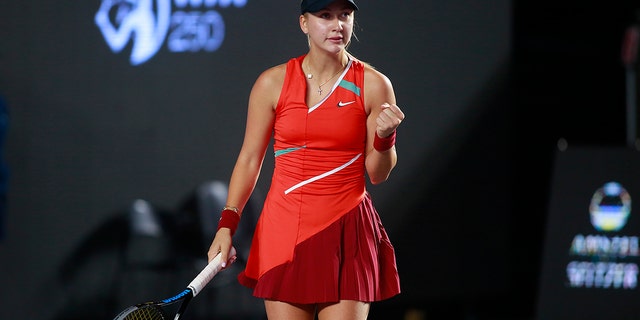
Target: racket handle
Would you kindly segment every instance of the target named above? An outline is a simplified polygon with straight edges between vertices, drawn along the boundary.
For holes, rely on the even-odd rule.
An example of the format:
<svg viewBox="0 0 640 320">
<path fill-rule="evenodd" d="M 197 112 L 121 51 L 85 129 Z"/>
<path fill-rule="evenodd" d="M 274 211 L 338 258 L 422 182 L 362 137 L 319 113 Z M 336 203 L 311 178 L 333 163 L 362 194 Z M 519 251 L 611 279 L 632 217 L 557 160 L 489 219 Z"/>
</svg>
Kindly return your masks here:
<svg viewBox="0 0 640 320">
<path fill-rule="evenodd" d="M 188 287 L 192 289 L 193 294 L 194 298 L 222 268 L 221 254 L 220 253 L 209 262 L 205 268 L 192 280 Z M 231 247 L 229 254 L 230 259 L 236 255 L 236 251 L 234 247 Z"/>
</svg>

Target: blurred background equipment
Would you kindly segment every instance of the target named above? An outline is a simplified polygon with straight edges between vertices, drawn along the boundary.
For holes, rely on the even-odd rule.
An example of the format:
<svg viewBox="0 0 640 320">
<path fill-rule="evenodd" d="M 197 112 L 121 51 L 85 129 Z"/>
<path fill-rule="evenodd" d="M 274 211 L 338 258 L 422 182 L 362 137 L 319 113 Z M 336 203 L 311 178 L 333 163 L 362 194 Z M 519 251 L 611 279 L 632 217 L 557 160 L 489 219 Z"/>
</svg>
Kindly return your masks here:
<svg viewBox="0 0 640 320">
<path fill-rule="evenodd" d="M 160 209 L 144 199 L 135 199 L 126 210 L 115 213 L 84 240 L 64 262 L 59 271 L 59 280 L 63 288 L 64 302 L 55 318 L 56 320 L 105 319 L 111 320 L 118 312 L 135 303 L 139 303 L 142 297 L 151 300 L 165 298 L 186 285 L 203 269 L 207 262 L 207 250 L 217 225 L 219 214 L 226 198 L 227 185 L 220 181 L 205 182 L 189 193 L 177 209 Z M 236 277 L 244 265 L 257 216 L 256 207 L 251 199 L 244 212 L 242 224 L 234 238 L 234 246 L 244 251 L 238 250 L 238 259 L 228 269 L 218 274 L 196 298 L 199 302 L 191 304 L 183 319 L 262 319 L 264 315 L 263 304 L 259 299 L 252 298 L 250 290 L 236 285 Z"/>
</svg>

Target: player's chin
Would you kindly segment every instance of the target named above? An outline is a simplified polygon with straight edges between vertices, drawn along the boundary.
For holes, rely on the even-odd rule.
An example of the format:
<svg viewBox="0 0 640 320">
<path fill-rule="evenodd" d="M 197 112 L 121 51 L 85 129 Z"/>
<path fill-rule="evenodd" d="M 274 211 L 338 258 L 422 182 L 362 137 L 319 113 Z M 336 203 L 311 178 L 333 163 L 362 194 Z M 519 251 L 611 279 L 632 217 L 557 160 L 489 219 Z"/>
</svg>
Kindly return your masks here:
<svg viewBox="0 0 640 320">
<path fill-rule="evenodd" d="M 328 44 L 329 43 L 326 48 L 327 51 L 334 53 L 339 53 L 346 49 L 346 45 L 344 42 L 340 41 L 336 41 L 328 40 Z"/>
</svg>

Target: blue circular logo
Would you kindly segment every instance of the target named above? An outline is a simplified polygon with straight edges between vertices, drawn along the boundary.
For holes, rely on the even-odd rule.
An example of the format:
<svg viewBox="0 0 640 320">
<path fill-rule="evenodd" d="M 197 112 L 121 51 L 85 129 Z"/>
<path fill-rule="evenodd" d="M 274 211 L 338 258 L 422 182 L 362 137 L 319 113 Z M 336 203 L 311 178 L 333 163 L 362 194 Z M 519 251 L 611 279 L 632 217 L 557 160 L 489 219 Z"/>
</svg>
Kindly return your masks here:
<svg viewBox="0 0 640 320">
<path fill-rule="evenodd" d="M 624 227 L 630 214 L 631 208 L 631 198 L 628 192 L 618 182 L 609 182 L 597 189 L 592 197 L 589 208 L 592 225 L 599 231 L 611 232 L 620 230 Z"/>
</svg>

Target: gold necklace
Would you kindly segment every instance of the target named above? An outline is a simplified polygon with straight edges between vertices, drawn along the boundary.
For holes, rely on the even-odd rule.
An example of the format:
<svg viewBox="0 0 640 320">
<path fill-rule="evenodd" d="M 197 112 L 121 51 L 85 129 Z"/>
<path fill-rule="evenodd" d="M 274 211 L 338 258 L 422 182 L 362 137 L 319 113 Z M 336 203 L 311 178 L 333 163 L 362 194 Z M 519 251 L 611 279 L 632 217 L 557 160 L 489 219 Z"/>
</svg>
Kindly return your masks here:
<svg viewBox="0 0 640 320">
<path fill-rule="evenodd" d="M 324 82 L 322 84 L 318 85 L 318 90 L 317 90 L 319 95 L 322 95 L 323 90 L 322 87 L 344 70 L 344 67 L 342 67 L 342 68 L 338 70 L 338 72 L 333 75 L 328 79 Z M 313 74 L 311 73 L 309 73 L 306 75 L 307 79 L 313 79 Z"/>
</svg>

